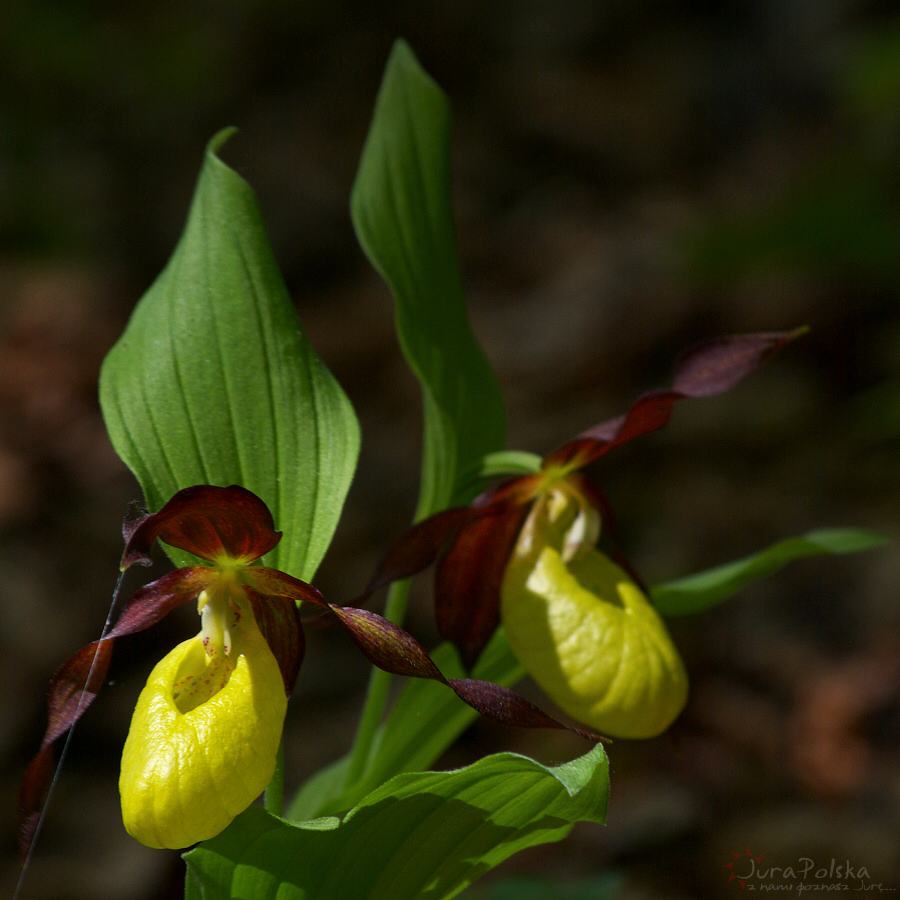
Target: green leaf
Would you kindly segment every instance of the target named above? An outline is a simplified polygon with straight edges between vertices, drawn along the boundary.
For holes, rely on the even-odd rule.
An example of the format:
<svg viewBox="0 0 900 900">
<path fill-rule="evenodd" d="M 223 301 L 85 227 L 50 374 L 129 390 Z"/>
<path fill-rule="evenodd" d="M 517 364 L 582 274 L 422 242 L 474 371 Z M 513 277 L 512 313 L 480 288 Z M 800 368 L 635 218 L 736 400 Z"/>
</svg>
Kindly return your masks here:
<svg viewBox="0 0 900 900">
<path fill-rule="evenodd" d="M 888 538 L 874 532 L 851 529 L 824 529 L 810 532 L 802 536 L 781 541 L 753 555 L 709 570 L 653 587 L 650 591 L 651 600 L 661 614 L 669 616 L 685 615 L 698 612 L 722 602 L 751 582 L 775 573 L 791 561 L 812 556 L 830 554 L 848 554 L 876 548 L 887 543 Z"/>
<path fill-rule="evenodd" d="M 196 484 L 243 485 L 267 502 L 286 539 L 266 558 L 267 564 L 309 581 L 330 542 L 355 468 L 359 442 L 358 422 L 344 393 L 316 355 L 302 331 L 267 238 L 260 209 L 249 185 L 217 157 L 216 152 L 231 132 L 225 130 L 210 142 L 185 229 L 170 262 L 138 304 L 125 332 L 106 358 L 101 372 L 100 401 L 113 446 L 140 482 L 149 509 L 156 510 L 178 490 Z M 172 551 L 171 556 L 182 565 L 188 556 Z"/>
<path fill-rule="evenodd" d="M 408 45 L 398 40 L 389 59 L 351 197 L 351 214 L 360 244 L 393 293 L 396 303 L 396 328 L 404 356 L 423 387 L 424 435 L 422 482 L 417 519 L 444 508 L 452 501 L 466 503 L 472 497 L 453 494 L 459 474 L 478 463 L 484 454 L 503 448 L 506 418 L 497 381 L 472 332 L 465 309 L 452 213 L 450 165 L 450 109 L 445 95 L 419 65 Z"/>
<path fill-rule="evenodd" d="M 202 885 L 204 899 L 249 898 L 256 900 L 399 900 L 450 898 L 516 851 L 565 838 L 576 821 L 604 822 L 608 796 L 608 762 L 599 744 L 584 756 L 552 769 L 517 754 L 497 754 L 456 772 L 401 774 L 369 795 L 343 819 L 329 818 L 293 825 L 252 806 L 220 835 L 185 855 L 190 874 Z"/>
<path fill-rule="evenodd" d="M 349 754 L 316 773 L 298 792 L 291 803 L 287 817 L 293 821 L 347 810 L 378 785 L 400 773 L 428 769 L 478 717 L 478 713 L 440 683 L 424 679 L 409 679 L 391 710 L 386 722 L 381 725 L 363 779 L 355 784 L 345 785 L 344 779 L 349 763 Z M 524 677 L 524 669 L 511 652 L 502 627 L 495 634 L 470 675 L 464 670 L 457 651 L 450 643 L 443 643 L 430 654 L 440 670 L 449 678 L 473 677 L 509 687 Z"/>
<path fill-rule="evenodd" d="M 625 877 L 620 872 L 608 872 L 598 877 L 585 882 L 561 883 L 558 878 L 540 877 L 528 878 L 511 876 L 495 882 L 489 886 L 480 886 L 465 894 L 466 900 L 614 900 L 623 896 L 623 888 L 626 882 Z"/>
</svg>

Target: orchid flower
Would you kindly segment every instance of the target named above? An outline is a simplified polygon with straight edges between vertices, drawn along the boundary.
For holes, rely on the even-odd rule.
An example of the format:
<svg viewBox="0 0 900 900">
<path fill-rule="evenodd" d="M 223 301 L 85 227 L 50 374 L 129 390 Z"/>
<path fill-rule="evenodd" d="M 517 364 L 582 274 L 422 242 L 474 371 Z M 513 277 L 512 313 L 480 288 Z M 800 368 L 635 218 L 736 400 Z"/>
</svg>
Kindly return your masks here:
<svg viewBox="0 0 900 900">
<path fill-rule="evenodd" d="M 20 843 L 24 858 L 31 843 L 52 775 L 52 744 L 80 718 L 105 680 L 115 639 L 145 629 L 185 602 L 196 600 L 200 619 L 199 634 L 175 647 L 153 669 L 137 703 L 123 754 L 119 785 L 125 827 L 137 840 L 152 847 L 181 848 L 218 834 L 262 792 L 273 775 L 287 704 L 303 658 L 304 640 L 298 605 L 308 601 L 333 613 L 369 661 L 394 674 L 439 680 L 481 713 L 509 726 L 565 728 L 512 691 L 484 681 L 445 679 L 420 644 L 405 631 L 372 611 L 328 604 L 316 588 L 282 572 L 258 563 L 282 539 L 263 500 L 244 488 L 201 485 L 181 490 L 156 513 L 130 517 L 125 520 L 122 571 L 135 563 L 148 564 L 155 540 L 191 553 L 203 563 L 180 568 L 139 589 L 126 603 L 115 626 L 106 636 L 76 652 L 51 681 L 48 728 L 40 751 L 26 772 L 19 795 Z M 590 732 L 573 729 L 593 742 L 601 738 Z"/>
<path fill-rule="evenodd" d="M 717 339 L 697 346 L 680 359 L 672 387 L 641 394 L 624 415 L 591 428 L 544 457 L 539 472 L 509 478 L 476 498 L 470 506 L 448 509 L 416 525 L 393 544 L 368 587 L 367 595 L 396 579 L 408 577 L 435 563 L 435 607 L 439 632 L 457 647 L 466 666 L 471 668 L 497 627 L 503 624 L 511 648 L 528 673 L 560 708 L 577 720 L 610 735 L 637 738 L 658 735 L 678 716 L 687 699 L 688 684 L 685 668 L 666 628 L 634 576 L 595 548 L 601 529 L 603 498 L 579 471 L 616 447 L 666 425 L 677 400 L 714 396 L 728 391 L 756 369 L 767 356 L 805 331 L 741 335 Z"/>
</svg>

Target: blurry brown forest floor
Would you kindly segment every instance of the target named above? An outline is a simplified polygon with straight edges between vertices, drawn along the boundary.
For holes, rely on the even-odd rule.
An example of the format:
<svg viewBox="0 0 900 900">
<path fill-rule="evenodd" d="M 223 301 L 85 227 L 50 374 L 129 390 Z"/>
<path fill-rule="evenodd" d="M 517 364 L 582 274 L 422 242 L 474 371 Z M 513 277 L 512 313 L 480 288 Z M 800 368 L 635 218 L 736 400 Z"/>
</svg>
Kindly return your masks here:
<svg viewBox="0 0 900 900">
<path fill-rule="evenodd" d="M 709 3 L 597 0 L 419 3 L 194 2 L 177 5 L 7 1 L 0 36 L 0 675 L 0 796 L 3 810 L 0 891 L 11 892 L 16 869 L 12 815 L 17 778 L 43 733 L 45 684 L 60 661 L 99 633 L 118 568 L 120 516 L 138 489 L 108 445 L 95 397 L 98 365 L 176 242 L 207 138 L 226 124 L 241 128 L 222 153 L 257 189 L 287 281 L 309 336 L 356 404 L 364 432 L 361 464 L 336 541 L 316 581 L 336 601 L 350 601 L 414 508 L 420 423 L 417 389 L 394 344 L 389 295 L 361 256 L 348 223 L 347 200 L 381 72 L 393 37 L 405 36 L 453 102 L 455 182 L 461 254 L 474 327 L 501 379 L 509 410 L 509 447 L 544 452 L 596 421 L 620 413 L 639 390 L 664 383 L 680 348 L 719 333 L 811 326 L 811 332 L 730 396 L 679 408 L 668 430 L 614 453 L 591 473 L 614 508 L 619 538 L 648 582 L 694 572 L 812 528 L 847 525 L 898 533 L 900 424 L 900 151 L 900 22 L 887 3 L 842 0 Z M 530 877 L 569 886 L 565 897 L 716 898 L 739 895 L 725 864 L 749 849 L 764 867 L 848 861 L 888 887 L 900 890 L 900 562 L 892 546 L 856 557 L 799 562 L 716 609 L 672 626 L 693 681 L 689 707 L 667 735 L 652 741 L 614 743 L 609 827 L 578 827 L 568 841 L 517 856 L 470 896 L 500 898 L 503 877 Z M 117 809 L 117 760 L 137 693 L 152 663 L 195 625 L 189 612 L 131 640 L 113 665 L 113 684 L 78 728 L 24 896 L 52 900 L 143 900 L 178 895 L 178 855 L 143 849 L 124 834 Z M 315 633 L 288 721 L 288 780 L 295 784 L 348 748 L 366 671 L 338 634 Z M 442 762 L 448 767 L 506 748 L 558 763 L 584 749 L 567 737 L 525 734 L 478 724 Z M 434 642 L 425 582 L 418 587 L 409 627 Z"/>
</svg>

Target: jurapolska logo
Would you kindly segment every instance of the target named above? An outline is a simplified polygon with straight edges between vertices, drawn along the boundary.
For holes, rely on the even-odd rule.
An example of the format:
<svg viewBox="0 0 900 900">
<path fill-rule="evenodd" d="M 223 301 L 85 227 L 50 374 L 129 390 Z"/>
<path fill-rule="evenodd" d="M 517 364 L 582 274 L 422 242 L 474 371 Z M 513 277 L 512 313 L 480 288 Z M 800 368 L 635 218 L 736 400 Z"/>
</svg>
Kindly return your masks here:
<svg viewBox="0 0 900 900">
<path fill-rule="evenodd" d="M 733 851 L 729 851 L 732 855 L 732 860 L 722 867 L 729 870 L 728 883 L 736 880 L 742 889 L 744 889 L 748 878 L 751 877 L 756 868 L 761 862 L 762 858 L 761 855 L 754 855 L 748 846 L 743 854 Z M 750 869 L 749 874 L 740 874 L 735 872 L 735 864 L 744 857 L 750 857 Z M 746 865 L 739 865 L 739 872 L 742 872 L 746 867 Z"/>
<path fill-rule="evenodd" d="M 786 866 L 762 865 L 762 854 L 757 854 L 748 847 L 742 852 L 730 850 L 731 860 L 722 866 L 728 870 L 728 885 L 736 881 L 741 890 L 791 892 L 801 894 L 808 891 L 825 893 L 838 892 L 896 892 L 896 888 L 872 881 L 866 866 L 853 864 L 849 859 L 839 860 L 831 858 L 826 865 L 807 857 L 800 857 L 795 864 Z"/>
</svg>

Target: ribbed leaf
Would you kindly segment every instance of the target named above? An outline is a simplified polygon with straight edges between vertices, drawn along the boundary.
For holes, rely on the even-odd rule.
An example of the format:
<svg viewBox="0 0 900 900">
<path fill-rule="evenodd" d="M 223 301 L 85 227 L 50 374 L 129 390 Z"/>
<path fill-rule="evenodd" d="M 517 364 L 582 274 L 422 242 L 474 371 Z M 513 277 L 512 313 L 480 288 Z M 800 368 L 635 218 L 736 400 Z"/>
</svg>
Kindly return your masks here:
<svg viewBox="0 0 900 900">
<path fill-rule="evenodd" d="M 189 872 L 205 900 L 252 897 L 256 900 L 443 900 L 457 895 L 466 886 L 512 854 L 531 846 L 563 839 L 578 820 L 603 823 L 608 799 L 608 766 L 604 750 L 599 745 L 582 757 L 553 769 L 515 754 L 497 754 L 456 772 L 400 775 L 378 789 L 342 819 L 325 818 L 293 826 L 255 806 L 245 811 L 226 831 L 186 855 Z"/>
<path fill-rule="evenodd" d="M 418 518 L 448 506 L 459 476 L 477 464 L 484 454 L 503 448 L 505 428 L 502 399 L 495 377 L 471 331 L 464 304 L 452 212 L 450 166 L 450 107 L 444 94 L 419 65 L 408 45 L 398 40 L 389 59 L 352 193 L 351 213 L 360 245 L 393 292 L 396 303 L 396 327 L 403 354 L 422 385 L 425 423 L 422 480 Z M 457 503 L 471 498 L 457 496 Z"/>
<path fill-rule="evenodd" d="M 139 480 L 149 509 L 157 510 L 178 490 L 195 484 L 242 485 L 263 498 L 286 537 L 266 558 L 269 564 L 309 581 L 328 546 L 355 468 L 359 440 L 357 420 L 344 393 L 316 355 L 303 334 L 268 241 L 258 204 L 249 185 L 215 155 L 230 132 L 221 132 L 210 143 L 184 232 L 168 265 L 139 303 L 125 332 L 106 358 L 99 383 L 102 409 L 114 447 Z M 188 559 L 182 552 L 171 553 L 180 565 Z"/>
<path fill-rule="evenodd" d="M 685 615 L 698 612 L 722 602 L 751 582 L 774 573 L 791 561 L 812 556 L 830 554 L 848 554 L 876 548 L 886 543 L 888 538 L 874 532 L 852 529 L 822 530 L 811 531 L 803 536 L 783 540 L 751 556 L 651 588 L 650 596 L 659 613 L 668 616 Z"/>
</svg>

